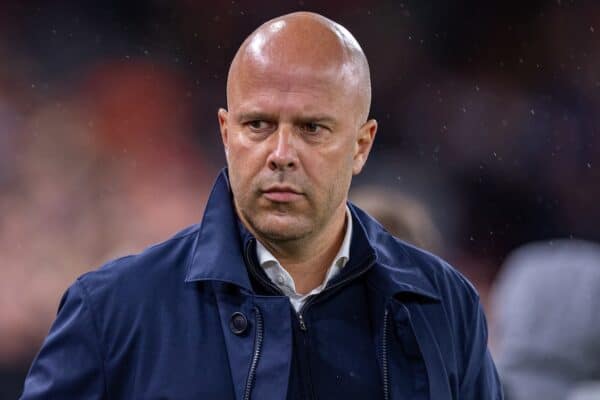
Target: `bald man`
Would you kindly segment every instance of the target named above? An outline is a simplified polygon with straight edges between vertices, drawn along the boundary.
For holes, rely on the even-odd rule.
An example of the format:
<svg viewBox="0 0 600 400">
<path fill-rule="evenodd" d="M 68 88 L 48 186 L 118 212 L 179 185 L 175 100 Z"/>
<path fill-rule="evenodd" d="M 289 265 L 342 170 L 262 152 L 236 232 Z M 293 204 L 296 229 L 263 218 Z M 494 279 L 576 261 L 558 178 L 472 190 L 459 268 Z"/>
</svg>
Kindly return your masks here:
<svg viewBox="0 0 600 400">
<path fill-rule="evenodd" d="M 26 379 L 23 399 L 410 399 L 501 399 L 496 370 L 488 352 L 486 324 L 477 293 L 464 277 L 438 258 L 397 240 L 365 213 L 346 200 L 352 176 L 360 173 L 367 159 L 377 130 L 376 120 L 368 119 L 371 96 L 369 68 L 361 46 L 343 26 L 314 13 L 294 13 L 266 22 L 245 40 L 231 63 L 227 84 L 227 108 L 217 112 L 228 167 L 221 172 L 210 195 L 202 222 L 139 254 L 114 261 L 79 278 L 63 296 L 56 320 Z"/>
</svg>

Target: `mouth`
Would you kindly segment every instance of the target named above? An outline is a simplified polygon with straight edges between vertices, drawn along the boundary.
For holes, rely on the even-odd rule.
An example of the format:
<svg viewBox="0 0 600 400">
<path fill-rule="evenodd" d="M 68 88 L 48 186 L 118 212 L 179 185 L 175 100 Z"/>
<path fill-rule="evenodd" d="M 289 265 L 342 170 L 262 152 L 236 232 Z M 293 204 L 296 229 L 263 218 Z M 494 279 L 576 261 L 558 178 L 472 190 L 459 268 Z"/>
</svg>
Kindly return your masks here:
<svg viewBox="0 0 600 400">
<path fill-rule="evenodd" d="M 303 196 L 302 192 L 290 186 L 277 185 L 279 186 L 272 186 L 262 190 L 262 195 L 267 199 L 273 202 L 281 203 L 285 203 L 292 202 L 297 200 Z"/>
</svg>

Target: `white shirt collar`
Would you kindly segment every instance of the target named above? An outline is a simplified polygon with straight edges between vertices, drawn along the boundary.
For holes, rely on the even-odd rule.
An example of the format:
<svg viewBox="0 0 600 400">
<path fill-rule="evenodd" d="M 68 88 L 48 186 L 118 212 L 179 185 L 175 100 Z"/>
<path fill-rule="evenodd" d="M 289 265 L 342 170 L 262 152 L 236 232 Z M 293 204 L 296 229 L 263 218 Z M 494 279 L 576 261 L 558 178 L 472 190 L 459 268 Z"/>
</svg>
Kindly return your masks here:
<svg viewBox="0 0 600 400">
<path fill-rule="evenodd" d="M 294 281 L 290 274 L 284 269 L 276 258 L 257 240 L 256 250 L 259 263 L 269 277 L 280 290 L 289 297 L 296 311 L 298 312 L 308 297 L 318 293 L 324 289 L 329 281 L 340 272 L 341 269 L 345 266 L 349 259 L 353 225 L 352 217 L 349 209 L 346 205 L 346 230 L 344 238 L 339 250 L 327 272 L 324 280 L 321 285 L 304 295 L 298 294 L 296 290 Z"/>
</svg>

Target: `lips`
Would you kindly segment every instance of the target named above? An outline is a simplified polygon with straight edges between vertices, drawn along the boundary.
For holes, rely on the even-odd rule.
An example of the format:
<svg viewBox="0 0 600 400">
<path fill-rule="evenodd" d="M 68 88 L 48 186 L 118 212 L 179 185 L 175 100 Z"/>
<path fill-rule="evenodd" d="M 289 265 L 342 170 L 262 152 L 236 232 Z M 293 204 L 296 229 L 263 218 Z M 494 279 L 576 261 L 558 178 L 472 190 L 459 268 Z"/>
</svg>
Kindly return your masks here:
<svg viewBox="0 0 600 400">
<path fill-rule="evenodd" d="M 303 196 L 301 192 L 294 188 L 290 186 L 272 186 L 262 191 L 264 197 L 271 201 L 281 203 L 291 202 L 297 200 Z"/>
</svg>

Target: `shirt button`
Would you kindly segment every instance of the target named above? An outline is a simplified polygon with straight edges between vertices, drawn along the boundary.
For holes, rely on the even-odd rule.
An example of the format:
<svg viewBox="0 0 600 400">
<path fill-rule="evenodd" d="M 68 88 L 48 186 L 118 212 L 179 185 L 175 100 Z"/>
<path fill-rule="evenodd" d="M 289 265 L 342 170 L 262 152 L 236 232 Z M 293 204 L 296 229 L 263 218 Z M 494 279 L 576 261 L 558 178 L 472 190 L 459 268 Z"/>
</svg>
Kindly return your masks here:
<svg viewBox="0 0 600 400">
<path fill-rule="evenodd" d="M 239 312 L 234 312 L 230 319 L 230 328 L 233 333 L 237 335 L 241 335 L 247 330 L 248 323 L 247 319 L 243 313 Z"/>
<path fill-rule="evenodd" d="M 278 275 L 277 278 L 277 282 L 281 285 L 283 285 L 285 283 L 285 279 L 283 275 Z"/>
</svg>

